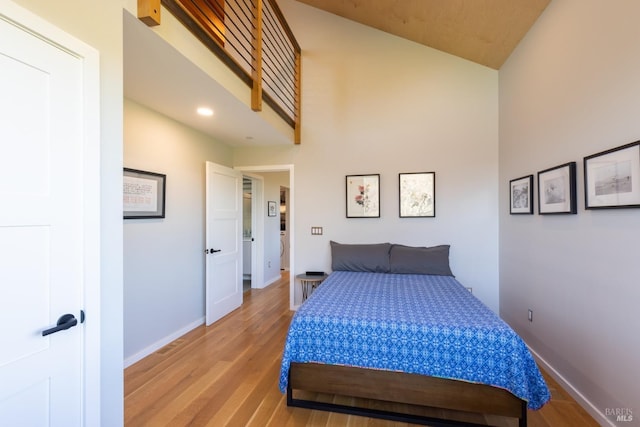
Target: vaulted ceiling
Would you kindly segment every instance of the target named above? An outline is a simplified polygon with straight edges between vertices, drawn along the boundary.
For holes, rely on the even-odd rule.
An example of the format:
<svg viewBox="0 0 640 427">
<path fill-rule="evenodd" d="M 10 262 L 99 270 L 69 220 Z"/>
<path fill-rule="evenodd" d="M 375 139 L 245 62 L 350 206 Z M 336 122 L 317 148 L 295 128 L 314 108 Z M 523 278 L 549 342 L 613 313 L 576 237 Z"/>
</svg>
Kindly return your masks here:
<svg viewBox="0 0 640 427">
<path fill-rule="evenodd" d="M 500 67 L 546 6 L 551 0 L 296 0 L 346 18 L 496 69 Z M 133 16 L 125 13 L 124 28 L 124 81 L 125 96 L 233 146 L 288 144 L 288 140 L 240 102 L 232 97 L 222 86 L 210 78 Z M 224 108 L 215 105 L 216 113 L 214 120 L 204 120 L 192 112 L 202 99 L 218 99 Z M 175 84 L 175 78 L 182 75 L 180 87 Z"/>
<path fill-rule="evenodd" d="M 466 59 L 498 70 L 550 2 L 550 0 L 298 0 L 298 1 L 351 20 Z"/>
</svg>

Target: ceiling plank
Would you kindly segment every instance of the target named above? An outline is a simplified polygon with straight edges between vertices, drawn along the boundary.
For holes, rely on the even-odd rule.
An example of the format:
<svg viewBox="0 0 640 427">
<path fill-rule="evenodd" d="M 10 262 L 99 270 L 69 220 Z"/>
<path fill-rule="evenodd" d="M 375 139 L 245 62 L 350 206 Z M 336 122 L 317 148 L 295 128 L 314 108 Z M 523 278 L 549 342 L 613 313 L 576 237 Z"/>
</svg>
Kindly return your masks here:
<svg viewBox="0 0 640 427">
<path fill-rule="evenodd" d="M 551 0 L 298 0 L 298 1 L 354 21 L 472 61 L 494 69 L 499 69 Z"/>
</svg>

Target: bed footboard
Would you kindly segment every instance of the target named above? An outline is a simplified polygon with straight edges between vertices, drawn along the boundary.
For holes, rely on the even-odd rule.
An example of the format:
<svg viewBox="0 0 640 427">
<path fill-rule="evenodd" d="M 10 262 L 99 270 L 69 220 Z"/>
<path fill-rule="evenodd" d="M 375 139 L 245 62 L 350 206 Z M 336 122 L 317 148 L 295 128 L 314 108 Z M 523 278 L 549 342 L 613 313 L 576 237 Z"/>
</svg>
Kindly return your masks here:
<svg viewBox="0 0 640 427">
<path fill-rule="evenodd" d="M 406 373 L 313 363 L 291 363 L 287 391 L 287 405 L 292 406 L 386 419 L 397 421 L 436 426 L 458 426 L 481 425 L 411 414 L 407 414 L 294 398 L 294 390 L 300 390 L 422 406 L 518 418 L 520 427 L 527 427 L 527 403 L 505 390 L 486 385 Z"/>
</svg>

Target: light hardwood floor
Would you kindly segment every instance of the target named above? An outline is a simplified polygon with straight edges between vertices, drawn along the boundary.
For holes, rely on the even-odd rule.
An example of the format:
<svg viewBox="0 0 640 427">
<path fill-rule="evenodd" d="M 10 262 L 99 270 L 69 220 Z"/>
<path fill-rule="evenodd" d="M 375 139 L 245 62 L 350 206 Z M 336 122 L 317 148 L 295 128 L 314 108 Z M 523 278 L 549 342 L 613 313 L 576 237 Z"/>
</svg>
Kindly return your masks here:
<svg viewBox="0 0 640 427">
<path fill-rule="evenodd" d="M 284 275 L 281 280 L 264 289 L 245 292 L 243 306 L 209 327 L 199 327 L 135 364 L 125 370 L 125 426 L 224 426 L 407 426 L 407 424 L 298 408 L 287 408 L 285 396 L 277 390 L 281 356 L 286 334 L 292 314 L 289 310 L 289 279 Z M 529 427 L 599 426 L 555 381 L 545 374 L 553 399 L 539 411 L 528 411 Z M 463 420 L 506 427 L 517 425 L 516 420 L 436 411 L 427 414 L 442 417 L 459 417 Z M 352 404 L 352 400 L 334 396 L 318 396 L 319 399 L 328 399 L 337 403 Z M 359 401 L 358 404 L 375 405 L 375 403 Z"/>
</svg>

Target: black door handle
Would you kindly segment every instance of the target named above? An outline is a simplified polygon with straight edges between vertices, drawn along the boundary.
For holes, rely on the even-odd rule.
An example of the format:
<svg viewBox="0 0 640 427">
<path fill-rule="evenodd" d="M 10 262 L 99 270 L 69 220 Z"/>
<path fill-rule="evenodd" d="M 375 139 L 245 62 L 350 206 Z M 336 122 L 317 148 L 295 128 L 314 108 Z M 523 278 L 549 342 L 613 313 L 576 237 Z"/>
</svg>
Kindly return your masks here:
<svg viewBox="0 0 640 427">
<path fill-rule="evenodd" d="M 55 327 L 47 329 L 42 332 L 42 336 L 46 336 L 63 330 L 66 330 L 77 325 L 78 321 L 73 314 L 65 314 L 59 318 Z"/>
</svg>

